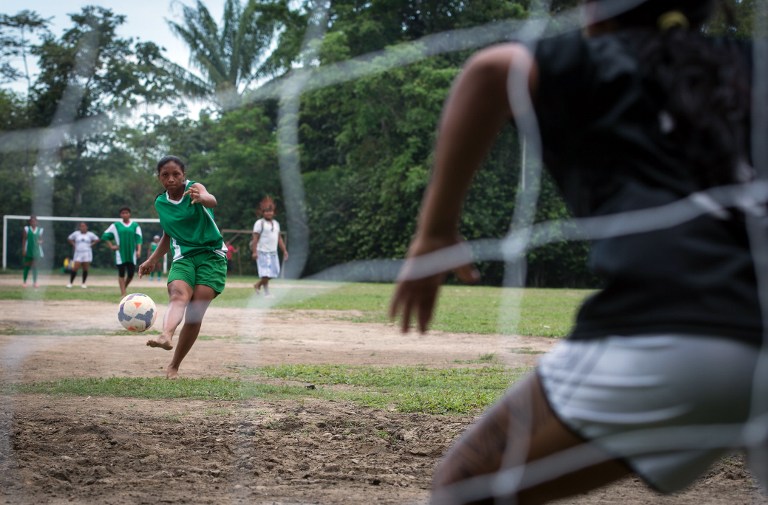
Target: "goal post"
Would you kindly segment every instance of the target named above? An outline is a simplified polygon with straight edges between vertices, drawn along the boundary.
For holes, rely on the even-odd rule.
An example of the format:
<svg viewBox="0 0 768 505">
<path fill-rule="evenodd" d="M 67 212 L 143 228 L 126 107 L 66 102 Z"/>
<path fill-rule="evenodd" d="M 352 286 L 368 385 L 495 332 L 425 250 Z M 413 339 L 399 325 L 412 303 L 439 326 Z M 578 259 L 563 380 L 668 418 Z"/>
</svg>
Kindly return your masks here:
<svg viewBox="0 0 768 505">
<path fill-rule="evenodd" d="M 69 217 L 53 216 L 36 216 L 39 223 L 50 222 L 74 222 L 78 223 L 82 222 L 91 223 L 113 223 L 119 220 L 119 218 L 111 217 L 112 218 L 100 217 L 83 217 L 73 216 Z M 3 215 L 2 246 L 2 268 L 4 272 L 7 268 L 8 252 L 8 230 L 10 221 L 20 221 L 25 222 L 30 219 L 31 215 Z M 130 220 L 140 223 L 154 223 L 159 224 L 160 220 L 156 218 L 133 218 Z M 164 271 L 167 271 L 167 256 L 164 260 Z"/>
</svg>

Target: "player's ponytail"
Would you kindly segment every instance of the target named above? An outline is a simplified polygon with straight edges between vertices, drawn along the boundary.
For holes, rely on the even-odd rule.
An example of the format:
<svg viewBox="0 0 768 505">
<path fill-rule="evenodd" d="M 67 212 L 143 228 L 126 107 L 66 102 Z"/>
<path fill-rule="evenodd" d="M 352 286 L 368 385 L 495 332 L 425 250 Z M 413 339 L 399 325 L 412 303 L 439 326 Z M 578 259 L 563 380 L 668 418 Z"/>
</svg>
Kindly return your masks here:
<svg viewBox="0 0 768 505">
<path fill-rule="evenodd" d="M 714 0 L 647 0 L 614 18 L 621 27 L 633 29 L 630 43 L 634 44 L 644 70 L 644 78 L 651 93 L 664 101 L 658 104 L 669 119 L 663 131 L 673 143 L 681 148 L 695 170 L 703 187 L 736 182 L 739 164 L 747 158 L 750 98 L 748 73 L 741 53 L 735 44 L 724 40 L 717 42 L 703 35 L 701 28 L 713 12 L 715 4 Z M 613 4 L 617 0 L 598 0 L 599 5 Z"/>
<path fill-rule="evenodd" d="M 661 107 L 670 114 L 674 126 L 667 134 L 673 142 L 681 147 L 696 170 L 703 187 L 737 182 L 738 164 L 746 158 L 749 102 L 748 73 L 741 63 L 741 56 L 732 42 L 721 41 L 716 43 L 702 35 L 701 30 L 682 27 L 674 27 L 662 31 L 657 39 L 658 47 L 649 44 L 645 49 L 644 67 L 652 84 L 658 86 L 667 100 Z"/>
</svg>

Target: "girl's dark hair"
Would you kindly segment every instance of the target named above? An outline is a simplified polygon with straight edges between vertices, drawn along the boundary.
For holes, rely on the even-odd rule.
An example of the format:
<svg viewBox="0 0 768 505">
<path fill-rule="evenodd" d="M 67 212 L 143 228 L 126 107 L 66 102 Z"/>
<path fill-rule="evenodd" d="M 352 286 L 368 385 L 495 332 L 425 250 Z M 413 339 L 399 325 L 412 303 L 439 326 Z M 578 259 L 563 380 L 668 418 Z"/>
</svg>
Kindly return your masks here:
<svg viewBox="0 0 768 505">
<path fill-rule="evenodd" d="M 741 52 L 734 41 L 714 40 L 704 36 L 702 27 L 714 12 L 716 5 L 715 0 L 646 0 L 613 18 L 618 25 L 633 34 L 629 39 L 640 59 L 649 91 L 660 100 L 659 107 L 671 116 L 674 126 L 668 133 L 670 140 L 683 149 L 686 156 L 698 167 L 701 184 L 705 187 L 736 182 L 739 164 L 748 158 L 748 138 L 750 99 L 749 75 Z M 688 26 L 677 24 L 665 29 L 659 26 L 660 18 L 671 11 L 678 11 L 685 16 Z M 621 0 L 597 0 L 598 9 Z"/>
<path fill-rule="evenodd" d="M 176 163 L 181 169 L 185 173 L 186 168 L 185 164 L 178 156 L 168 155 L 161 158 L 158 162 L 156 168 L 158 175 L 163 166 L 171 162 Z"/>
<path fill-rule="evenodd" d="M 672 11 L 678 11 L 685 15 L 692 28 L 699 28 L 707 21 L 714 11 L 716 4 L 716 0 L 594 0 L 596 5 L 598 15 L 601 19 L 612 15 L 612 19 L 623 26 L 651 26 L 656 27 L 659 19 L 663 14 Z"/>
</svg>

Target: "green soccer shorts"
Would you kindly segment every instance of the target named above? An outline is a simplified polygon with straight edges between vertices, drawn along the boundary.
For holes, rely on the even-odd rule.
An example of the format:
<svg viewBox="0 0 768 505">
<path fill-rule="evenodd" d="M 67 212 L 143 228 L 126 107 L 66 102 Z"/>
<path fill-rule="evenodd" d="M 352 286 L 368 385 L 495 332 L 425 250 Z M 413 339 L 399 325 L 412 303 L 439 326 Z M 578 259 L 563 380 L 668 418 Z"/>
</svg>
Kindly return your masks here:
<svg viewBox="0 0 768 505">
<path fill-rule="evenodd" d="M 172 265 L 167 278 L 168 283 L 177 280 L 181 280 L 193 287 L 197 285 L 204 285 L 210 287 L 219 295 L 224 290 L 227 274 L 226 268 L 227 266 L 226 258 L 217 254 L 212 251 L 197 254 L 190 257 L 185 257 L 173 261 Z"/>
</svg>

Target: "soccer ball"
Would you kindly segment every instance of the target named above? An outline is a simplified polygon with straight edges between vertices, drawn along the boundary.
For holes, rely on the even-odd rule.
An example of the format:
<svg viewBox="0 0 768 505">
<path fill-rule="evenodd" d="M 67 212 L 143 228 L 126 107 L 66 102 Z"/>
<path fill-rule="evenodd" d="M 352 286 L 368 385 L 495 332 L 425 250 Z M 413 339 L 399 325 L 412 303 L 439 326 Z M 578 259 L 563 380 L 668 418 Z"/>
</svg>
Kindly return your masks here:
<svg viewBox="0 0 768 505">
<path fill-rule="evenodd" d="M 140 293 L 134 293 L 126 295 L 120 302 L 118 313 L 118 320 L 126 330 L 137 332 L 142 332 L 150 328 L 153 324 L 157 315 L 157 310 L 154 301 L 147 295 Z"/>
</svg>

